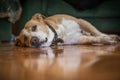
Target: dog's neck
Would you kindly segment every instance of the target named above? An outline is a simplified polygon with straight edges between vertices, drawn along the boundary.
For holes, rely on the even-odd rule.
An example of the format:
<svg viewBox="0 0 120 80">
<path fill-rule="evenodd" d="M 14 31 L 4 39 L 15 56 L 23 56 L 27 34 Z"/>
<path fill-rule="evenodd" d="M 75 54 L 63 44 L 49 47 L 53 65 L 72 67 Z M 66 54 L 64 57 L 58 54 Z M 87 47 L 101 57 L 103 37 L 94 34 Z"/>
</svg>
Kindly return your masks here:
<svg viewBox="0 0 120 80">
<path fill-rule="evenodd" d="M 46 24 L 50 30 L 51 30 L 49 33 L 51 34 L 51 31 L 52 31 L 52 32 L 54 35 L 52 42 L 51 46 L 52 45 L 57 45 L 56 41 L 58 37 L 56 30 L 49 24 L 46 23 Z"/>
<path fill-rule="evenodd" d="M 51 31 L 53 34 L 54 32 L 54 35 L 51 45 L 57 45 L 57 43 L 63 43 L 64 41 L 60 38 L 58 38 L 58 35 L 56 31 L 51 25 L 47 24 L 46 24 Z"/>
</svg>

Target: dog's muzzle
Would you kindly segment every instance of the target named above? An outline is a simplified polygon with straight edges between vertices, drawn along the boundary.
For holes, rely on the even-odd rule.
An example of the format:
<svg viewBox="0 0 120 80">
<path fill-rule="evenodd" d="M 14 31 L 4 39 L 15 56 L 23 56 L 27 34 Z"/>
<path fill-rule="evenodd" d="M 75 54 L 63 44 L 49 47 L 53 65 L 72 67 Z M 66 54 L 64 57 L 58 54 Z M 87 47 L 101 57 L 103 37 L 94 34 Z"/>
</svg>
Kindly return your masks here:
<svg viewBox="0 0 120 80">
<path fill-rule="evenodd" d="M 31 47 L 35 47 L 36 48 L 40 46 L 40 43 L 38 38 L 34 36 L 35 37 L 32 37 L 30 41 Z"/>
</svg>

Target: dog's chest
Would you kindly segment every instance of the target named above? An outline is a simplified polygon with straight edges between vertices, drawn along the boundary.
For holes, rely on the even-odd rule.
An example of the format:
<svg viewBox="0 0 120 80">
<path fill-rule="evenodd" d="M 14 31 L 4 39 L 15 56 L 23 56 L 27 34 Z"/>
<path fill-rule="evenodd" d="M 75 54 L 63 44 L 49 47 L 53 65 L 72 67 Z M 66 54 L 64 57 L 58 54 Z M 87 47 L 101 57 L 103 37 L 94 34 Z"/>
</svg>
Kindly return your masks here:
<svg viewBox="0 0 120 80">
<path fill-rule="evenodd" d="M 57 30 L 58 38 L 64 39 L 63 40 L 65 45 L 66 44 L 73 44 L 77 43 L 79 39 L 82 34 L 81 31 L 82 31 L 79 24 L 73 20 L 68 20 L 63 18 L 61 21 L 60 25 L 59 23 L 58 26 L 59 28 Z"/>
</svg>

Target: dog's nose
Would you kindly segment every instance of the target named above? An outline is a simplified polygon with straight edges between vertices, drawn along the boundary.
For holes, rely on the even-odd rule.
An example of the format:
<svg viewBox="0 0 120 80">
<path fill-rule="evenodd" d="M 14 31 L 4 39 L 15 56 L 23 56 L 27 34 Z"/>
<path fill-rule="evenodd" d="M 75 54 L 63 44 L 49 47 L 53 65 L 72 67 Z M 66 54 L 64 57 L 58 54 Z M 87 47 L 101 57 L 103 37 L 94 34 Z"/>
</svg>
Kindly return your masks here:
<svg viewBox="0 0 120 80">
<path fill-rule="evenodd" d="M 35 37 L 32 37 L 30 41 L 31 45 L 31 47 L 39 47 L 40 43 L 39 44 L 39 39 L 38 38 L 34 36 Z"/>
</svg>

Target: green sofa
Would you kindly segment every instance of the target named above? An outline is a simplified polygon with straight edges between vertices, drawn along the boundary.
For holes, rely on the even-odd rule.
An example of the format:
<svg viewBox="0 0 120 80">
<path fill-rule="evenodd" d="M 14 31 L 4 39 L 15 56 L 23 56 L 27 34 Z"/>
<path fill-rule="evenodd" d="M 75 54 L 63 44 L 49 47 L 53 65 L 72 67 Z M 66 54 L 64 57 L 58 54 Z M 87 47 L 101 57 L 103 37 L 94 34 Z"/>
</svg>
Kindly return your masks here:
<svg viewBox="0 0 120 80">
<path fill-rule="evenodd" d="M 7 41 L 11 39 L 11 35 L 12 33 L 11 29 L 12 27 L 10 21 L 9 23 L 7 19 L 0 19 L 0 41 Z"/>
<path fill-rule="evenodd" d="M 24 0 L 26 1 L 22 1 L 21 3 L 23 11 L 20 20 L 13 25 L 14 27 L 13 31 L 12 32 L 17 36 L 21 30 L 24 26 L 25 24 L 31 17 L 33 15 L 36 13 L 41 13 L 46 16 L 50 16 L 56 14 L 67 14 L 80 18 L 82 18 L 92 23 L 97 28 L 101 31 L 103 32 L 110 33 L 120 34 L 120 26 L 119 28 L 120 22 L 120 9 L 119 4 L 120 6 L 120 1 L 118 0 L 108 0 L 103 2 L 103 3 L 96 7 L 90 9 L 80 10 L 77 9 L 72 6 L 66 2 L 61 0 Z M 8 29 L 10 29 L 9 27 Z M 1 36 L 0 38 L 1 40 Z"/>
</svg>

